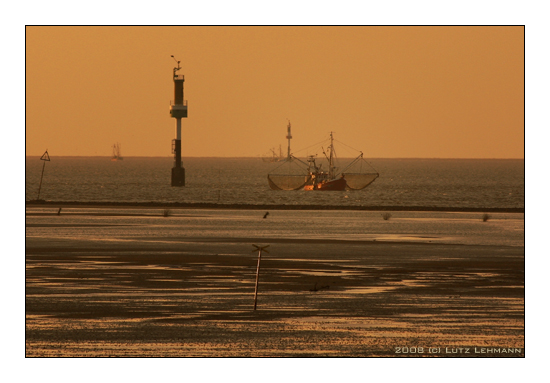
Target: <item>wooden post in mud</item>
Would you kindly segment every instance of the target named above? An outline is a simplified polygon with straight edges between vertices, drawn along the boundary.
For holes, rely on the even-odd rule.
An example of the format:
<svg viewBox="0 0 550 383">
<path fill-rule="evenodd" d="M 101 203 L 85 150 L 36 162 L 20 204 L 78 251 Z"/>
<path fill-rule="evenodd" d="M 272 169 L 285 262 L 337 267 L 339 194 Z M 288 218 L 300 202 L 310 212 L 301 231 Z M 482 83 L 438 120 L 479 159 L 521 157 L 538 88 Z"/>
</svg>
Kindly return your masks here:
<svg viewBox="0 0 550 383">
<path fill-rule="evenodd" d="M 253 244 L 252 246 L 256 247 L 255 248 L 252 252 L 256 252 L 254 251 L 258 250 L 258 259 L 256 277 L 255 289 L 254 298 L 254 311 L 256 310 L 257 304 L 257 297 L 259 281 L 260 264 L 262 251 L 269 253 L 270 252 L 265 249 L 270 246 L 268 245 L 261 247 Z"/>
</svg>

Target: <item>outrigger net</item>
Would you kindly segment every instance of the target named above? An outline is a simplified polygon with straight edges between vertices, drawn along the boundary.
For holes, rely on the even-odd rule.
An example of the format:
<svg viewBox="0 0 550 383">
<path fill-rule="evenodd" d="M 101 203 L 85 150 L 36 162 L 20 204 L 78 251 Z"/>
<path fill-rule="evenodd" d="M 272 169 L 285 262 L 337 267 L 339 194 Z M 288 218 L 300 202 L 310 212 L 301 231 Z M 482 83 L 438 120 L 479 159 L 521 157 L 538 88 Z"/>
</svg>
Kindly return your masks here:
<svg viewBox="0 0 550 383">
<path fill-rule="evenodd" d="M 362 152 L 358 157 L 353 160 L 350 164 L 345 167 L 341 174 L 346 180 L 347 185 L 347 189 L 352 190 L 360 190 L 365 188 L 372 183 L 375 179 L 379 177 L 379 173 L 365 160 L 364 161 Z"/>
<path fill-rule="evenodd" d="M 287 159 L 278 167 L 273 172 L 268 174 L 268 180 L 270 188 L 274 190 L 298 190 L 302 188 L 311 181 L 311 177 L 308 173 L 307 169 L 303 168 L 304 163 L 300 160 L 292 156 Z"/>
<path fill-rule="evenodd" d="M 375 179 L 379 177 L 378 173 L 359 174 L 357 173 L 344 173 L 344 177 L 346 181 L 348 189 L 353 190 L 360 190 L 365 188 L 372 183 Z"/>
<path fill-rule="evenodd" d="M 310 180 L 310 176 L 290 175 L 279 175 L 269 174 L 268 179 L 270 188 L 274 190 L 299 190 L 303 188 Z"/>
</svg>

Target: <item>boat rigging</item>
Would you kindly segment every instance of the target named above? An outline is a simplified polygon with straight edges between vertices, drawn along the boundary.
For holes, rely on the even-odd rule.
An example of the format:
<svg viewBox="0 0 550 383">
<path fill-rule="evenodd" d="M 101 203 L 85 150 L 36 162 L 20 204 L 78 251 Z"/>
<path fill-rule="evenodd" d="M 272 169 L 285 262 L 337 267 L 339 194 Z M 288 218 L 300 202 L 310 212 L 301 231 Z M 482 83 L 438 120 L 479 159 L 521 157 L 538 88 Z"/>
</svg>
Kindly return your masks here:
<svg viewBox="0 0 550 383">
<path fill-rule="evenodd" d="M 322 163 L 318 163 L 315 155 L 309 155 L 306 162 L 293 155 L 290 150 L 290 138 L 289 143 L 288 155 L 285 162 L 268 174 L 268 182 L 271 189 L 276 190 L 300 190 L 331 191 L 354 190 L 361 190 L 367 187 L 379 177 L 379 173 L 363 158 L 363 152 L 349 162 L 342 171 L 339 171 L 334 143 L 334 135 L 331 131 L 327 148 L 322 150 L 328 166 L 325 171 Z M 290 129 L 289 134 L 286 138 L 290 137 Z"/>
</svg>

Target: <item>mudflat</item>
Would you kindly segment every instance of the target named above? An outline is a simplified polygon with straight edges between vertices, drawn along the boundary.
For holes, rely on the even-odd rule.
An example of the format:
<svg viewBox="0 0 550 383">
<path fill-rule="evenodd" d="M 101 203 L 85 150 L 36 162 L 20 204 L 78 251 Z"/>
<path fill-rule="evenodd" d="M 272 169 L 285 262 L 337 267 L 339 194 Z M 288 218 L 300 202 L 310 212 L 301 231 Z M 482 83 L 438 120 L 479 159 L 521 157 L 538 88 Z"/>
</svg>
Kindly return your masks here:
<svg viewBox="0 0 550 383">
<path fill-rule="evenodd" d="M 252 237 L 150 238 L 146 241 L 102 241 L 28 236 L 26 242 L 26 357 L 118 356 L 185 357 L 398 357 L 403 356 L 524 357 L 524 247 L 350 240 Z M 258 253 L 251 244 L 268 245 L 268 253 L 262 253 L 257 309 L 253 310 Z"/>
</svg>

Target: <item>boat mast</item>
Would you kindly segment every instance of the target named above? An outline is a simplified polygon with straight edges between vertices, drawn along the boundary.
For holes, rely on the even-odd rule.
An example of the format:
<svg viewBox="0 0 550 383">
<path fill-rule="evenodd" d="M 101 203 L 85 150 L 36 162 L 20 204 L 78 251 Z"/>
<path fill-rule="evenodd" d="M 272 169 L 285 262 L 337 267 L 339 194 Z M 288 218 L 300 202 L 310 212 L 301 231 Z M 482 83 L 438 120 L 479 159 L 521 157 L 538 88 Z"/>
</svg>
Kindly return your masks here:
<svg viewBox="0 0 550 383">
<path fill-rule="evenodd" d="M 290 141 L 292 139 L 291 132 L 291 124 L 289 120 L 288 122 L 287 130 L 287 134 L 286 138 L 288 139 L 288 149 L 287 160 L 290 159 L 291 156 Z"/>
<path fill-rule="evenodd" d="M 113 150 L 112 154 L 113 158 L 119 158 L 121 153 L 120 152 L 120 145 L 117 141 L 117 143 L 113 144 L 112 148 Z"/>
<path fill-rule="evenodd" d="M 333 132 L 331 132 L 330 135 L 330 141 L 329 160 L 329 177 L 331 180 L 334 176 L 333 159 Z"/>
</svg>

